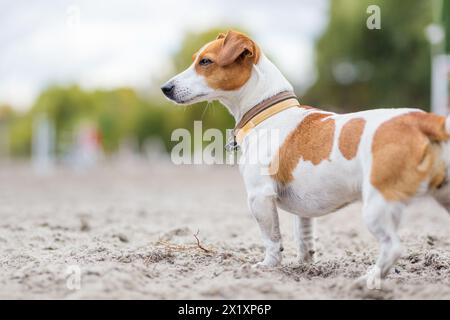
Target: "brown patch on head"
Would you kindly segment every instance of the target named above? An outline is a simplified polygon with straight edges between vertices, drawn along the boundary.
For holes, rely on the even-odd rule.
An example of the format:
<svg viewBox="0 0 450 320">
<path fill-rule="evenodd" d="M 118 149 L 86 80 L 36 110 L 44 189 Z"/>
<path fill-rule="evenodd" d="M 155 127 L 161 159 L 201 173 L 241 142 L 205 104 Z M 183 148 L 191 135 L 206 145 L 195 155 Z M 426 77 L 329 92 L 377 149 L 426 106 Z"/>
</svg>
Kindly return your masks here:
<svg viewBox="0 0 450 320">
<path fill-rule="evenodd" d="M 405 200 L 416 194 L 421 183 L 428 179 L 432 188 L 440 185 L 445 177 L 445 171 L 440 154 L 436 147 L 436 142 L 444 141 L 450 139 L 445 129 L 445 117 L 422 112 L 412 112 L 391 119 L 380 126 L 375 133 L 372 145 L 372 152 L 373 156 L 371 178 L 372 185 L 379 190 L 387 200 Z"/>
<path fill-rule="evenodd" d="M 248 37 L 240 32 L 230 31 L 226 34 L 221 34 L 204 49 L 197 57 L 195 68 L 197 73 L 205 77 L 207 83 L 212 89 L 229 90 L 236 90 L 245 84 L 251 76 L 253 65 L 259 61 L 260 51 L 257 45 Z M 200 61 L 205 58 L 209 59 L 213 62 L 205 66 L 200 65 Z"/>
<path fill-rule="evenodd" d="M 328 159 L 332 151 L 335 128 L 335 120 L 330 118 L 324 119 L 330 116 L 329 114 L 313 113 L 304 118 L 303 120 L 294 131 L 290 133 L 278 151 L 278 153 L 271 165 L 270 171 L 273 177 L 278 183 L 287 184 L 293 180 L 293 171 L 300 160 L 309 161 L 314 165 L 318 165 L 324 160 Z"/>
<path fill-rule="evenodd" d="M 351 160 L 356 157 L 361 138 L 365 127 L 366 121 L 361 118 L 356 118 L 349 121 L 342 127 L 339 138 L 339 149 L 342 154 L 347 160 Z"/>
</svg>

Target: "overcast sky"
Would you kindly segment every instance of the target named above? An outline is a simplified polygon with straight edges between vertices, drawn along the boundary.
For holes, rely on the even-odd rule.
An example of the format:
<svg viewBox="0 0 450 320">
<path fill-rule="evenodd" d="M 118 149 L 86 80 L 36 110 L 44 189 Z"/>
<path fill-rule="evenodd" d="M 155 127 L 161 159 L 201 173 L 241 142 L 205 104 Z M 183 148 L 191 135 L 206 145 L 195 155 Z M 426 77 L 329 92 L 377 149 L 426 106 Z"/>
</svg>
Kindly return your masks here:
<svg viewBox="0 0 450 320">
<path fill-rule="evenodd" d="M 147 89 L 171 69 L 170 56 L 178 50 L 184 35 L 188 31 L 201 31 L 212 27 L 224 25 L 239 25 L 252 33 L 264 51 L 269 53 L 287 76 L 298 85 L 305 87 L 314 80 L 313 51 L 314 40 L 323 32 L 328 20 L 328 0 L 243 1 L 235 0 L 168 0 L 164 1 L 146 0 L 99 0 L 64 0 L 16 1 L 0 0 L 0 104 L 7 103 L 21 109 L 28 108 L 42 89 L 54 83 L 64 84 L 77 83 L 86 88 L 111 88 L 119 86 L 132 86 L 142 90 Z"/>
</svg>

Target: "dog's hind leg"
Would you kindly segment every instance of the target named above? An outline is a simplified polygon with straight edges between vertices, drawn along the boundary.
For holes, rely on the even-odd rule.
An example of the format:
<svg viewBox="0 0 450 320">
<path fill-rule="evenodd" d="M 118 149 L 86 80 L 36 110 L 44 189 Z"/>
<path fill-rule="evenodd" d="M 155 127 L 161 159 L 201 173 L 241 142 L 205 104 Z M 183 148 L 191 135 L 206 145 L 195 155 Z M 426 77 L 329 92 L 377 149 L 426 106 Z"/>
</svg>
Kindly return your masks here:
<svg viewBox="0 0 450 320">
<path fill-rule="evenodd" d="M 386 201 L 376 190 L 371 190 L 370 195 L 364 200 L 363 213 L 364 221 L 370 231 L 379 243 L 380 252 L 375 266 L 369 272 L 366 277 L 367 283 L 375 283 L 385 277 L 393 265 L 401 255 L 401 246 L 399 238 L 397 234 L 397 229 L 400 222 L 403 209 L 405 206 L 403 203 Z"/>
<path fill-rule="evenodd" d="M 440 204 L 446 209 L 449 214 L 450 214 L 450 181 L 446 181 L 444 185 L 440 188 L 439 189 L 434 191 L 432 195 L 434 196 L 434 197 L 438 202 Z"/>
<path fill-rule="evenodd" d="M 314 220 L 311 218 L 305 218 L 294 215 L 294 235 L 297 242 L 298 248 L 298 255 L 299 261 L 304 263 L 313 262 L 314 252 L 315 254 L 314 243 Z"/>
<path fill-rule="evenodd" d="M 450 214 L 450 142 L 446 142 L 448 143 L 442 144 L 442 150 L 441 157 L 444 163 L 444 175 L 443 179 L 440 184 L 441 185 L 436 186 L 436 189 L 432 190 L 432 195 Z M 449 127 L 450 125 L 450 116 L 448 119 Z"/>
<path fill-rule="evenodd" d="M 281 252 L 282 250 L 281 235 L 279 227 L 279 220 L 275 200 L 272 196 L 257 195 L 257 196 L 249 196 L 249 204 L 251 211 L 258 223 L 260 228 L 265 248 L 265 256 L 264 260 L 256 265 L 257 266 L 275 267 L 281 263 Z"/>
</svg>

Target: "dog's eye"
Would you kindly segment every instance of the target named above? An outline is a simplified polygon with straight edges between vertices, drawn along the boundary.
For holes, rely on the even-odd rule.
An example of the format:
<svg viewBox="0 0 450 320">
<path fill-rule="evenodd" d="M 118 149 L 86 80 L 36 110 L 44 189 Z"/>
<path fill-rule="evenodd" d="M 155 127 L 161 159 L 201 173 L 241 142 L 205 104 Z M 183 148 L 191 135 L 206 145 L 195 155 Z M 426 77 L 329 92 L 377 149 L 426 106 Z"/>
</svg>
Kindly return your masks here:
<svg viewBox="0 0 450 320">
<path fill-rule="evenodd" d="M 206 66 L 212 63 L 213 63 L 213 61 L 207 58 L 204 58 L 199 61 L 199 65 L 204 66 Z"/>
</svg>

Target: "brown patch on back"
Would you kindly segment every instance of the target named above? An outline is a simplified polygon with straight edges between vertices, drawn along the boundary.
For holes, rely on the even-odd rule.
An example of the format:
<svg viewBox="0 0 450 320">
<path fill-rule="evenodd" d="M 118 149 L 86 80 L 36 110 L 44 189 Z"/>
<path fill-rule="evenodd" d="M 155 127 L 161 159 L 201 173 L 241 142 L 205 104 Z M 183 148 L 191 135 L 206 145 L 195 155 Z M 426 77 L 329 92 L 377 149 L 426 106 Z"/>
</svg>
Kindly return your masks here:
<svg viewBox="0 0 450 320">
<path fill-rule="evenodd" d="M 324 160 L 328 159 L 332 151 L 335 128 L 335 123 L 334 119 L 326 119 L 331 114 L 312 113 L 304 118 L 303 120 L 294 131 L 290 133 L 278 151 L 278 153 L 271 165 L 270 169 L 273 179 L 282 184 L 287 184 L 293 180 L 293 171 L 300 160 L 309 161 L 314 165 L 318 165 Z"/>
<path fill-rule="evenodd" d="M 356 157 L 361 138 L 365 127 L 366 121 L 361 118 L 356 118 L 349 121 L 342 127 L 341 132 L 339 138 L 339 149 L 344 157 L 348 160 L 351 160 Z"/>
<path fill-rule="evenodd" d="M 205 77 L 208 86 L 214 89 L 227 90 L 235 90 L 241 87 L 247 82 L 251 75 L 253 64 L 259 63 L 260 51 L 257 45 L 249 38 L 245 35 L 234 31 L 229 31 L 226 35 L 222 34 L 215 40 L 208 45 L 199 55 L 195 67 L 197 73 Z M 202 66 L 198 63 L 202 58 L 208 58 L 214 62 L 207 66 Z"/>
<path fill-rule="evenodd" d="M 373 139 L 372 150 L 373 159 L 371 177 L 371 182 L 383 195 L 388 200 L 404 200 L 416 194 L 422 182 L 429 178 L 431 187 L 436 187 L 440 185 L 445 177 L 445 166 L 440 155 L 440 149 L 436 142 L 444 141 L 450 139 L 445 129 L 445 117 L 423 112 L 411 112 L 394 118 L 382 124 L 376 131 Z"/>
</svg>

